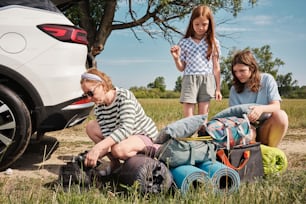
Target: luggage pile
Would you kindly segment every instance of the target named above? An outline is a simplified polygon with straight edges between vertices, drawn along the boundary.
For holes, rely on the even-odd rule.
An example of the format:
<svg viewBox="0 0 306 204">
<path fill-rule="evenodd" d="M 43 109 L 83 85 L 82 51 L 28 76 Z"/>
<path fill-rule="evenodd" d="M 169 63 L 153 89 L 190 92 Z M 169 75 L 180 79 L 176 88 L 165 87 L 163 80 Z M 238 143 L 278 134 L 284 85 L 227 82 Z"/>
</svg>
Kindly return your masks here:
<svg viewBox="0 0 306 204">
<path fill-rule="evenodd" d="M 78 184 L 86 187 L 91 186 L 101 186 L 109 181 L 126 186 L 131 186 L 138 182 L 140 193 L 151 193 L 155 194 L 168 191 L 173 188 L 179 189 L 182 195 L 186 194 L 190 188 L 199 185 L 204 186 L 208 191 L 212 191 L 216 193 L 231 193 L 238 190 L 241 182 L 251 182 L 262 179 L 266 175 L 283 173 L 287 168 L 287 159 L 285 154 L 280 149 L 266 146 L 254 141 L 254 136 L 250 123 L 245 115 L 244 106 L 224 110 L 214 116 L 211 120 L 207 122 L 207 115 L 197 115 L 190 117 L 181 119 L 170 124 L 163 128 L 154 142 L 161 145 L 157 150 L 152 150 L 138 154 L 130 158 L 123 163 L 119 171 L 109 176 L 101 176 L 96 168 L 85 168 L 82 162 L 86 152 L 80 154 L 61 168 L 59 179 L 63 186 L 67 187 L 72 184 Z"/>
</svg>

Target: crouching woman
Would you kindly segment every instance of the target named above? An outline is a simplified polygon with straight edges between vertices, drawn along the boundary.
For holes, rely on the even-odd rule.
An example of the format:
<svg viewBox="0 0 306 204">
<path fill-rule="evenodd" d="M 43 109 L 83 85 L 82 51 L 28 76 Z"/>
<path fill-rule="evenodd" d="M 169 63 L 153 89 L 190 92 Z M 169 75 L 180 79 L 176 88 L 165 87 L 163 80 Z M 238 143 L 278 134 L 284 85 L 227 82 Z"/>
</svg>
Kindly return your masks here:
<svg viewBox="0 0 306 204">
<path fill-rule="evenodd" d="M 109 174 L 120 166 L 120 160 L 125 160 L 135 155 L 147 147 L 153 147 L 153 139 L 157 136 L 158 132 L 156 125 L 151 118 L 147 116 L 141 105 L 129 90 L 113 86 L 111 79 L 104 73 L 94 68 L 89 70 L 81 76 L 81 87 L 85 96 L 95 103 L 94 113 L 97 119 L 89 121 L 86 127 L 86 131 L 88 136 L 95 144 L 86 156 L 85 163 L 86 166 L 96 166 L 98 159 L 107 155 L 111 161 L 108 167 L 100 170 L 105 170 L 104 175 Z"/>
<path fill-rule="evenodd" d="M 251 123 L 257 124 L 257 135 L 256 140 L 268 146 L 277 147 L 287 132 L 288 126 L 288 117 L 285 111 L 280 108 L 281 99 L 276 82 L 272 75 L 260 72 L 259 67 L 253 55 L 250 50 L 244 50 L 236 53 L 234 56 L 231 67 L 231 71 L 233 76 L 233 85 L 230 90 L 229 105 L 232 106 L 242 104 L 255 103 L 259 105 L 252 106 L 248 117 Z"/>
</svg>

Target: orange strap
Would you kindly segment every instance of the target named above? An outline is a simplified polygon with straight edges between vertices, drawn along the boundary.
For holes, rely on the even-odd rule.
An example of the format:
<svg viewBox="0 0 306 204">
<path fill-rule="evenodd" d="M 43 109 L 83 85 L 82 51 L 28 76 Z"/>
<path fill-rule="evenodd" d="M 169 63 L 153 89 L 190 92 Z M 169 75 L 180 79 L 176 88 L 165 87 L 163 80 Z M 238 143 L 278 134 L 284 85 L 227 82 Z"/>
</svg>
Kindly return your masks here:
<svg viewBox="0 0 306 204">
<path fill-rule="evenodd" d="M 249 160 L 250 156 L 250 150 L 247 150 L 243 152 L 243 162 L 237 167 L 233 166 L 230 162 L 228 158 L 223 149 L 221 149 L 217 151 L 217 155 L 222 161 L 225 165 L 231 168 L 236 170 L 240 170 L 246 165 Z"/>
</svg>

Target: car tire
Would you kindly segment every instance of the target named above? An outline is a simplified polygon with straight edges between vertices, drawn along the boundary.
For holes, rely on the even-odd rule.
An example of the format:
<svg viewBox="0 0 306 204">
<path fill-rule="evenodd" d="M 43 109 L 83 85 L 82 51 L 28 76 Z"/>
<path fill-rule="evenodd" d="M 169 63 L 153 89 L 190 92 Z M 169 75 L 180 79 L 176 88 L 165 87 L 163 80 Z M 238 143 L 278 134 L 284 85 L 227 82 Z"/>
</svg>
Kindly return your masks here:
<svg viewBox="0 0 306 204">
<path fill-rule="evenodd" d="M 22 99 L 13 91 L 5 86 L 0 84 L 0 171 L 4 170 L 7 168 L 21 156 L 27 147 L 31 137 L 31 119 L 29 111 L 26 106 Z"/>
</svg>

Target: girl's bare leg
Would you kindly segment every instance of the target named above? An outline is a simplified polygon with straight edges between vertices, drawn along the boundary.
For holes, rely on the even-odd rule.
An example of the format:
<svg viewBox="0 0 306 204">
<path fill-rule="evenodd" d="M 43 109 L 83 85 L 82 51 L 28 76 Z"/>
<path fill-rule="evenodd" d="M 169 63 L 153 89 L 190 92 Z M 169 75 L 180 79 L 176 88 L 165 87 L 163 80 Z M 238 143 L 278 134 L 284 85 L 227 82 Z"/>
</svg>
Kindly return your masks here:
<svg viewBox="0 0 306 204">
<path fill-rule="evenodd" d="M 184 103 L 183 106 L 183 111 L 184 117 L 186 117 L 193 116 L 194 114 L 194 109 L 195 105 L 190 103 Z"/>
<path fill-rule="evenodd" d="M 273 112 L 270 118 L 268 119 L 260 126 L 258 138 L 261 143 L 269 146 L 276 147 L 277 147 L 285 135 L 288 129 L 288 117 L 285 111 L 281 110 L 280 110 L 276 112 Z"/>
</svg>

